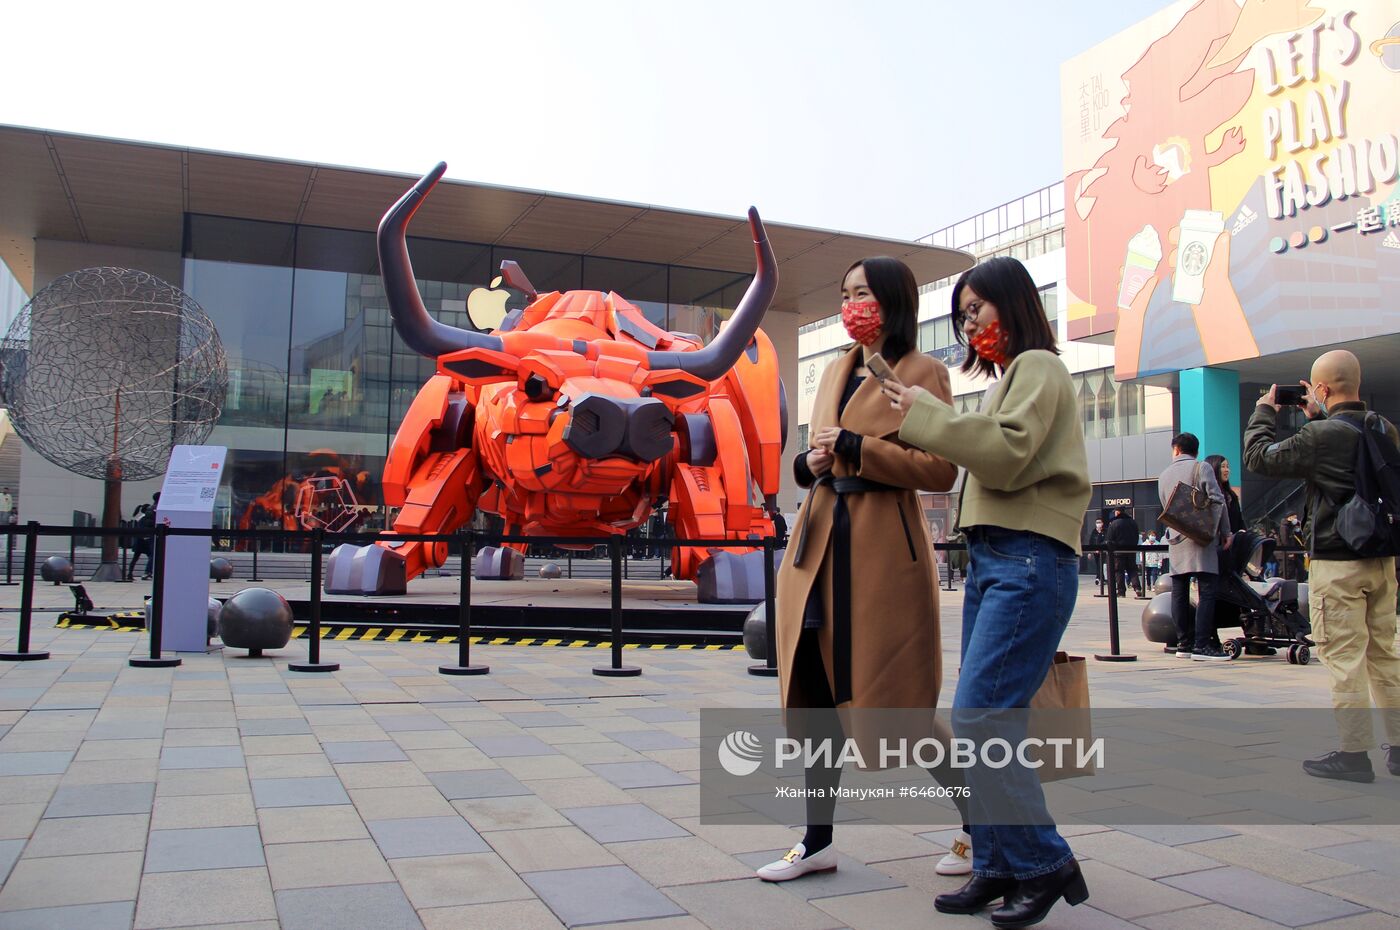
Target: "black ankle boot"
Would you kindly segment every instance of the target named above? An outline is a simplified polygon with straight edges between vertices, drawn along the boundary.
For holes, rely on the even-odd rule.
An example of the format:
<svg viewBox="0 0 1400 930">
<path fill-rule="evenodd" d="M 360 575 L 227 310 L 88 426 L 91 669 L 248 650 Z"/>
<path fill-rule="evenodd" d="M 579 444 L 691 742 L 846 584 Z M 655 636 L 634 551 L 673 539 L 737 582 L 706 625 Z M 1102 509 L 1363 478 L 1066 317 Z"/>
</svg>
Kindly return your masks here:
<svg viewBox="0 0 1400 930">
<path fill-rule="evenodd" d="M 1010 895 L 1019 883 L 1013 878 L 993 878 L 973 876 L 956 892 L 938 895 L 935 899 L 935 907 L 939 912 L 953 914 L 974 914 L 986 907 L 994 901 Z"/>
<path fill-rule="evenodd" d="M 993 911 L 991 918 L 993 926 L 1002 930 L 1029 927 L 1043 920 L 1057 901 L 1062 898 L 1074 907 L 1088 898 L 1088 891 L 1077 862 L 1072 859 L 1056 871 L 1036 878 L 1017 882 L 1014 891 L 1007 895 L 1004 905 Z"/>
</svg>

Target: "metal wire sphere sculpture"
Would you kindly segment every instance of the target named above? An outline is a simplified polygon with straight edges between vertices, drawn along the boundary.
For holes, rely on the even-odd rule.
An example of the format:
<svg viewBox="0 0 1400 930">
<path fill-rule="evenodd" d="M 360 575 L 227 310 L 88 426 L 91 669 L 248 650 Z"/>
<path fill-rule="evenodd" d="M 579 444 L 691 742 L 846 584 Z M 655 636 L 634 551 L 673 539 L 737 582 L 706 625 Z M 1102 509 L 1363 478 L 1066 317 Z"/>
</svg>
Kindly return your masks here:
<svg viewBox="0 0 1400 930">
<path fill-rule="evenodd" d="M 102 266 L 64 274 L 36 294 L 14 320 L 0 345 L 0 394 L 8 405 L 14 428 L 29 445 L 48 460 L 72 472 L 95 479 L 143 480 L 163 474 L 174 444 L 202 444 L 220 416 L 228 385 L 227 359 L 213 322 L 198 304 L 182 290 L 145 271 Z"/>
</svg>

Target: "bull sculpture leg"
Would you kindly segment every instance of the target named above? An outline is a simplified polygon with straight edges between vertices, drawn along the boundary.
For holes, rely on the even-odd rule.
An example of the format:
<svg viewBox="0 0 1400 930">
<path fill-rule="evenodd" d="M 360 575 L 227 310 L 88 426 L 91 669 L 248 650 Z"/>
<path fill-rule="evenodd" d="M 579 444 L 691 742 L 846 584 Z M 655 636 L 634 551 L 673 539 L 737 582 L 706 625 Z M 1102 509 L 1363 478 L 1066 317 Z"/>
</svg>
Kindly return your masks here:
<svg viewBox="0 0 1400 930">
<path fill-rule="evenodd" d="M 707 418 L 686 418 L 686 445 L 689 462 L 677 467 L 671 494 L 676 534 L 682 538 L 756 540 L 772 534 L 773 527 L 760 502 L 742 436 L 740 419 L 727 397 L 712 398 Z M 673 576 L 696 581 L 700 603 L 750 603 L 764 600 L 764 557 L 761 548 L 712 548 L 678 547 L 673 553 Z"/>
<path fill-rule="evenodd" d="M 448 376 L 436 375 L 421 389 L 396 435 L 385 467 L 384 492 L 386 505 L 401 507 L 391 531 L 403 534 L 453 533 L 472 519 L 482 484 L 479 457 L 472 441 L 472 410 L 463 391 Z M 326 592 L 382 595 L 405 594 L 407 582 L 429 568 L 442 565 L 448 556 L 448 544 L 414 541 L 382 540 L 370 546 L 340 545 L 329 558 L 325 586 Z"/>
</svg>

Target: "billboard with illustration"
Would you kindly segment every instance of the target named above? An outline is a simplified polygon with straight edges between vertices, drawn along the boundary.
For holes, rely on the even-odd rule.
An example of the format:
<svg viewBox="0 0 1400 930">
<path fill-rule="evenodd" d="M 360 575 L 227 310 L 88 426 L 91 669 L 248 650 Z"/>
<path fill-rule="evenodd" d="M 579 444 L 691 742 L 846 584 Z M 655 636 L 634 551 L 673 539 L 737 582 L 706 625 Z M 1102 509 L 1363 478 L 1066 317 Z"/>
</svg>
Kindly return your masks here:
<svg viewBox="0 0 1400 930">
<path fill-rule="evenodd" d="M 1112 337 L 1119 380 L 1400 331 L 1400 8 L 1394 0 L 1184 0 L 1062 66 L 1066 212 L 1068 334 L 1071 338 Z"/>
</svg>

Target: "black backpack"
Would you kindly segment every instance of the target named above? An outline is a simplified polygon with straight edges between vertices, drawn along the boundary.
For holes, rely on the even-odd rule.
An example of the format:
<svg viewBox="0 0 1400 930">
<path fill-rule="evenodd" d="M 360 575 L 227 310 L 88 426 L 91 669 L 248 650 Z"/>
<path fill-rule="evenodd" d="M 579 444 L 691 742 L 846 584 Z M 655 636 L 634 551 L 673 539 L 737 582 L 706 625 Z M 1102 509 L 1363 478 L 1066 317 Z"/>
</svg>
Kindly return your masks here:
<svg viewBox="0 0 1400 930">
<path fill-rule="evenodd" d="M 1379 416 L 1372 411 L 1366 415 L 1363 427 L 1342 416 L 1331 418 L 1345 423 L 1359 433 L 1354 462 L 1355 493 L 1337 510 L 1336 531 L 1343 542 L 1361 558 L 1376 558 L 1400 555 L 1400 449 L 1391 440 Z"/>
</svg>

